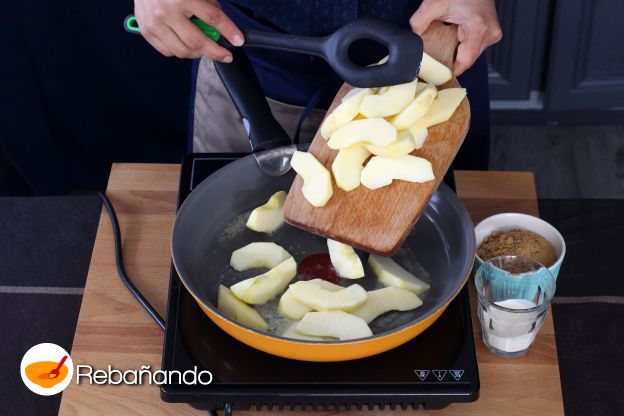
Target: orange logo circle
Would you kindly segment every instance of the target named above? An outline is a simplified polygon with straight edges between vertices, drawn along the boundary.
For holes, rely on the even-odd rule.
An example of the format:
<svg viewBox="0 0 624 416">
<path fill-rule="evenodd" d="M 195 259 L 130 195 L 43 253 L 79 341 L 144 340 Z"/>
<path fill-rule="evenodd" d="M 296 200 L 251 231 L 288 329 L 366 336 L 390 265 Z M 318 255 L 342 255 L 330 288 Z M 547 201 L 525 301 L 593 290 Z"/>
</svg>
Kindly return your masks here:
<svg viewBox="0 0 624 416">
<path fill-rule="evenodd" d="M 22 359 L 20 369 L 22 379 L 27 388 L 37 394 L 47 396 L 57 394 L 64 390 L 70 383 L 73 375 L 73 363 L 68 353 L 61 347 L 52 343 L 42 343 L 34 346 L 25 353 Z"/>
</svg>

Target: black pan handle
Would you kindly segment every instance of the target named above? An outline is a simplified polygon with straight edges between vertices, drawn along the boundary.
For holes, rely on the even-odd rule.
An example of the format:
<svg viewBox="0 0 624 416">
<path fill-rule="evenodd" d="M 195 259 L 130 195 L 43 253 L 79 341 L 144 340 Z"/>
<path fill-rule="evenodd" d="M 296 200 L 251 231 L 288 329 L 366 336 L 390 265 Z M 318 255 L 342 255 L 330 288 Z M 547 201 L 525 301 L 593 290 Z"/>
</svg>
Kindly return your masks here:
<svg viewBox="0 0 624 416">
<path fill-rule="evenodd" d="M 325 57 L 325 52 L 327 37 L 313 37 L 253 30 L 244 29 L 245 42 L 244 47 L 264 48 L 268 48 L 273 50 L 277 50 L 314 55 L 321 57 Z"/>
<path fill-rule="evenodd" d="M 252 30 L 241 28 L 245 39 L 245 46 L 274 49 L 285 51 L 317 55 L 323 56 L 323 44 L 325 38 L 310 37 Z M 188 19 L 203 32 L 208 37 L 223 47 L 230 49 L 236 48 L 213 27 L 194 16 Z M 140 34 L 140 29 L 135 15 L 130 14 L 124 19 L 124 29 L 131 34 Z"/>
<path fill-rule="evenodd" d="M 280 146 L 290 145 L 292 142 L 290 137 L 274 117 L 266 100 L 258 80 L 246 54 L 240 49 L 236 48 L 232 50 L 233 62 L 228 64 L 215 61 L 214 64 L 217 72 L 240 115 L 254 153 L 258 151 L 271 149 Z"/>
</svg>

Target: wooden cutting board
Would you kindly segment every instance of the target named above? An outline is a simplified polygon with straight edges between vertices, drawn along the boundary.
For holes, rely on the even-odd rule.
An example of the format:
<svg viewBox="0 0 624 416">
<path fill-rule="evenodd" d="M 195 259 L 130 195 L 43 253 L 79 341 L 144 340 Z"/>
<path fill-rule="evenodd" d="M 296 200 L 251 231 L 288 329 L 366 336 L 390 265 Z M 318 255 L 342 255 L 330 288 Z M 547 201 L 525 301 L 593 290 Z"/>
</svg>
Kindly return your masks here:
<svg viewBox="0 0 624 416">
<path fill-rule="evenodd" d="M 334 194 L 326 206 L 319 208 L 312 206 L 304 197 L 301 190 L 303 180 L 298 174 L 286 198 L 284 209 L 285 220 L 293 225 L 319 235 L 336 240 L 365 251 L 386 256 L 393 255 L 400 247 L 428 203 L 457 153 L 466 135 L 469 126 L 470 112 L 468 100 L 464 99 L 452 117 L 447 121 L 429 128 L 429 134 L 423 147 L 411 153 L 429 160 L 432 164 L 435 180 L 421 184 L 395 180 L 391 185 L 375 190 L 370 190 L 361 186 L 350 192 L 342 191 L 333 182 Z M 455 51 L 458 43 L 456 26 L 434 21 L 423 35 L 424 51 L 450 68 L 453 67 Z M 329 148 L 325 139 L 317 132 L 309 149 L 312 154 L 331 171 L 331 165 L 338 152 Z M 340 103 L 342 97 L 353 87 L 344 83 L 329 108 L 327 115 Z M 447 83 L 437 88 L 442 89 L 460 86 L 454 77 Z"/>
</svg>

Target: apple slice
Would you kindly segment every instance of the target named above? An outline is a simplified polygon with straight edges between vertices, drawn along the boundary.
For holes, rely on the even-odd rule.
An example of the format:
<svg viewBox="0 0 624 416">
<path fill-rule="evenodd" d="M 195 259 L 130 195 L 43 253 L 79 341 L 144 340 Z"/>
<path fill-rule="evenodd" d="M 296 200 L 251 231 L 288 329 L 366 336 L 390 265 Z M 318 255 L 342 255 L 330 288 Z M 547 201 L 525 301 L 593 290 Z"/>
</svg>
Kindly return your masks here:
<svg viewBox="0 0 624 416">
<path fill-rule="evenodd" d="M 337 338 L 306 335 L 301 333 L 296 330 L 296 326 L 300 323 L 297 321 L 288 326 L 285 331 L 281 335 L 282 337 L 301 340 L 310 341 L 319 341 L 334 340 Z"/>
<path fill-rule="evenodd" d="M 398 114 L 392 117 L 390 121 L 399 131 L 407 129 L 427 113 L 433 102 L 437 94 L 437 90 L 433 85 L 424 83 L 419 83 L 416 91 L 416 95 L 413 101 L 403 110 Z"/>
<path fill-rule="evenodd" d="M 323 207 L 333 195 L 333 191 L 330 173 L 311 153 L 296 151 L 291 160 L 291 166 L 303 179 L 304 183 L 302 187 L 303 194 L 307 201 L 315 207 Z"/>
<path fill-rule="evenodd" d="M 449 81 L 453 75 L 450 69 L 426 53 L 424 52 L 418 77 L 430 84 L 437 86 L 441 85 Z"/>
<path fill-rule="evenodd" d="M 336 292 L 340 290 L 344 289 L 344 287 L 328 281 L 323 279 L 319 279 L 318 276 L 316 279 L 306 280 L 306 282 L 314 283 L 316 285 L 322 288 L 331 292 Z"/>
<path fill-rule="evenodd" d="M 240 300 L 233 294 L 231 290 L 220 284 L 218 292 L 218 297 L 217 308 L 227 316 L 236 321 L 242 324 L 258 330 L 265 330 L 269 327 L 267 323 L 256 310 L 246 304 Z"/>
<path fill-rule="evenodd" d="M 400 113 L 414 98 L 416 90 L 417 80 L 411 82 L 387 87 L 379 89 L 375 95 L 368 95 L 364 97 L 359 108 L 359 112 L 368 118 L 385 117 Z"/>
<path fill-rule="evenodd" d="M 312 309 L 296 300 L 292 294 L 291 290 L 289 288 L 280 298 L 278 309 L 281 316 L 294 320 L 299 320 L 308 312 L 312 311 Z"/>
<path fill-rule="evenodd" d="M 466 95 L 466 89 L 462 88 L 447 88 L 449 89 L 440 90 L 427 113 L 413 124 L 414 127 L 426 128 L 446 121 L 452 116 Z"/>
<path fill-rule="evenodd" d="M 329 337 L 333 337 L 342 340 L 348 340 L 362 338 L 372 336 L 372 332 L 365 321 L 361 318 L 342 311 L 331 311 L 327 312 L 310 312 L 305 315 L 295 328 L 297 332 L 312 336 Z"/>
<path fill-rule="evenodd" d="M 349 148 L 339 150 L 337 155 L 332 164 L 332 172 L 337 186 L 347 192 L 357 188 L 360 184 L 360 175 L 363 168 L 363 164 L 370 155 L 371 153 L 363 146 L 354 146 Z"/>
<path fill-rule="evenodd" d="M 344 289 L 344 287 L 320 278 L 316 278 L 308 281 L 308 282 L 313 283 L 326 290 L 333 292 Z"/>
<path fill-rule="evenodd" d="M 325 118 L 320 128 L 321 136 L 327 139 L 338 129 L 353 119 L 359 112 L 359 108 L 362 101 L 365 96 L 374 94 L 375 90 L 370 88 L 354 88 L 342 98 L 342 102 Z"/>
<path fill-rule="evenodd" d="M 363 170 L 361 176 L 361 184 L 372 190 L 380 188 L 391 184 L 394 179 L 418 183 L 422 183 L 435 179 L 432 169 L 431 163 L 425 159 L 410 155 L 408 155 L 393 159 L 380 156 L 374 156 L 367 164 Z"/>
<path fill-rule="evenodd" d="M 341 102 L 344 102 L 349 100 L 355 96 L 362 93 L 365 90 L 370 90 L 370 94 L 374 94 L 377 92 L 378 88 L 359 88 L 355 87 L 357 88 L 353 88 L 349 91 L 341 98 Z M 367 95 L 370 95 L 365 93 L 362 97 L 362 98 Z"/>
<path fill-rule="evenodd" d="M 328 239 L 327 243 L 331 261 L 333 266 L 341 277 L 349 279 L 358 279 L 364 277 L 364 271 L 361 260 L 352 247 L 334 240 Z"/>
<path fill-rule="evenodd" d="M 381 147 L 373 145 L 365 145 L 366 149 L 371 153 L 378 156 L 382 156 L 390 158 L 398 158 L 409 154 L 415 149 L 415 145 L 413 136 L 410 130 L 399 131 L 397 135 L 397 140 L 385 147 Z"/>
<path fill-rule="evenodd" d="M 243 271 L 255 268 L 265 267 L 270 269 L 278 265 L 292 256 L 287 251 L 277 244 L 270 242 L 254 242 L 234 251 L 231 256 L 230 263 L 231 267 L 238 271 Z"/>
<path fill-rule="evenodd" d="M 397 287 L 408 290 L 417 294 L 421 294 L 430 289 L 430 285 L 415 276 L 396 263 L 391 258 L 378 256 L 371 254 L 368 260 L 369 264 L 377 276 L 379 281 L 384 285 Z"/>
<path fill-rule="evenodd" d="M 414 293 L 405 289 L 393 286 L 367 292 L 368 298 L 365 304 L 352 313 L 361 318 L 366 322 L 369 323 L 381 315 L 390 311 L 406 311 L 415 309 L 421 306 L 422 302 L 418 296 Z"/>
<path fill-rule="evenodd" d="M 428 136 L 428 129 L 424 127 L 412 126 L 408 130 L 411 134 L 414 142 L 414 146 L 415 150 L 422 148 Z"/>
<path fill-rule="evenodd" d="M 296 300 L 292 294 L 290 287 L 281 297 L 278 308 L 280 315 L 293 320 L 299 320 L 308 312 L 312 311 L 312 309 Z M 318 278 L 309 281 L 329 291 L 335 291 L 342 290 L 343 287 Z"/>
<path fill-rule="evenodd" d="M 317 311 L 340 310 L 349 312 L 358 309 L 366 300 L 366 292 L 360 285 L 355 284 L 337 291 L 328 290 L 321 286 L 310 281 L 300 281 L 290 285 L 289 289 L 293 297 L 299 302 Z"/>
<path fill-rule="evenodd" d="M 297 271 L 297 265 L 294 259 L 291 257 L 264 274 L 244 280 L 235 284 L 230 288 L 236 297 L 245 302 L 251 304 L 263 304 L 269 301 L 284 290 L 295 276 Z"/>
<path fill-rule="evenodd" d="M 256 208 L 252 211 L 246 224 L 247 228 L 258 232 L 271 233 L 278 229 L 284 222 L 283 206 L 287 195 L 285 191 L 279 191 L 272 195 L 265 204 Z"/>
<path fill-rule="evenodd" d="M 351 121 L 333 133 L 328 142 L 330 148 L 335 150 L 342 149 L 361 144 L 374 144 L 378 146 L 386 146 L 393 142 L 396 138 L 397 132 L 396 128 L 386 120 L 382 118 L 371 118 Z"/>
</svg>

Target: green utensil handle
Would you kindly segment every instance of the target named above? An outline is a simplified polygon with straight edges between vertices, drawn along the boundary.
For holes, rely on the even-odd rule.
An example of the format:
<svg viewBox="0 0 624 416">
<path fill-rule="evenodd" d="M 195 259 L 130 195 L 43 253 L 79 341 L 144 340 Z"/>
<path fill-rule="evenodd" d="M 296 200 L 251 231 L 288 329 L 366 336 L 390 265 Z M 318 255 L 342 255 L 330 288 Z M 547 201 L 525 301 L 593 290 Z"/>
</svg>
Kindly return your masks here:
<svg viewBox="0 0 624 416">
<path fill-rule="evenodd" d="M 196 26 L 208 37 L 217 43 L 221 39 L 221 35 L 215 28 L 199 19 L 200 18 L 192 17 L 191 16 L 190 21 Z M 140 30 L 136 17 L 133 15 L 128 15 L 124 22 L 124 27 L 126 31 L 130 33 L 139 34 Z"/>
</svg>

